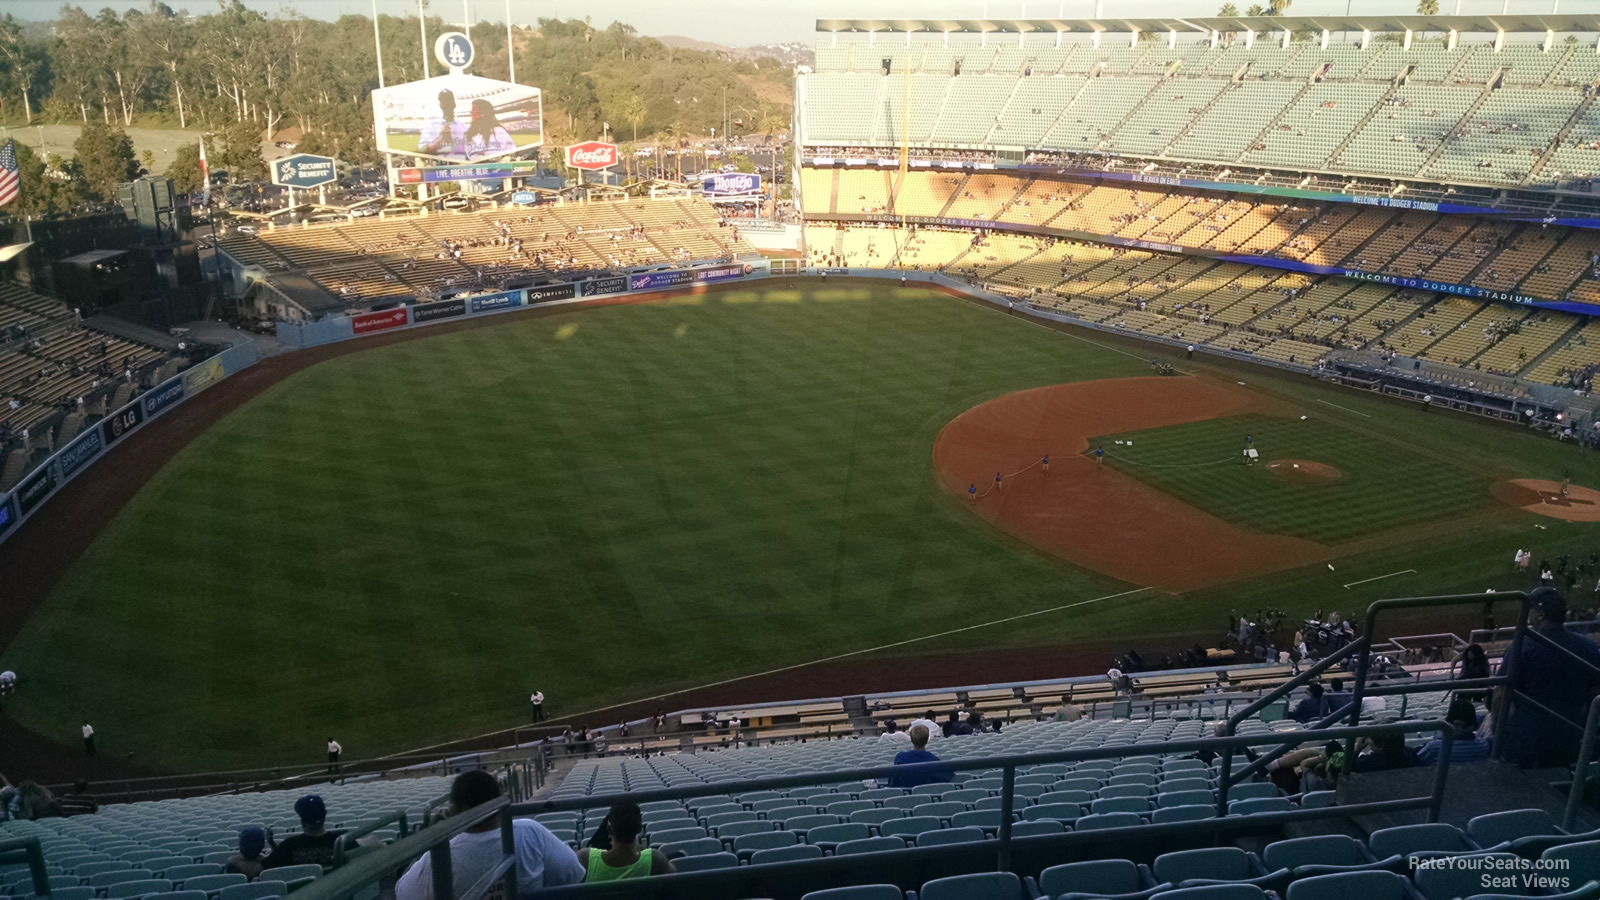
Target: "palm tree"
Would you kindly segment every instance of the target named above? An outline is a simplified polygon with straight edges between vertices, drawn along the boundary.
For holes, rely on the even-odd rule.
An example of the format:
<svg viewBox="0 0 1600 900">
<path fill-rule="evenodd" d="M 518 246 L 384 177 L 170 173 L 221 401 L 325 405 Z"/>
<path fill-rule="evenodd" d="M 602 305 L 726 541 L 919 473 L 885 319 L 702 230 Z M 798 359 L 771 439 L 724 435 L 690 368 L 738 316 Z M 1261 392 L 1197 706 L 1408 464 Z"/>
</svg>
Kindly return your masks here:
<svg viewBox="0 0 1600 900">
<path fill-rule="evenodd" d="M 1231 2 L 1227 2 L 1219 10 L 1218 15 L 1222 17 L 1235 17 L 1239 15 L 1239 11 L 1236 5 Z"/>
<path fill-rule="evenodd" d="M 1417 7 L 1417 12 L 1422 15 L 1427 16 L 1433 16 L 1439 14 L 1439 3 L 1435 0 L 1420 0 Z"/>
<path fill-rule="evenodd" d="M 647 111 L 644 101 L 635 93 L 629 93 L 622 101 L 620 111 L 622 118 L 631 122 L 633 127 L 633 139 L 636 143 L 638 139 L 637 126 Z"/>
<path fill-rule="evenodd" d="M 1258 3 L 1249 7 L 1246 12 L 1246 15 L 1252 17 L 1265 15 L 1268 13 Z"/>
<path fill-rule="evenodd" d="M 1269 15 L 1278 16 L 1283 15 L 1292 2 L 1292 0 L 1269 0 Z"/>
</svg>

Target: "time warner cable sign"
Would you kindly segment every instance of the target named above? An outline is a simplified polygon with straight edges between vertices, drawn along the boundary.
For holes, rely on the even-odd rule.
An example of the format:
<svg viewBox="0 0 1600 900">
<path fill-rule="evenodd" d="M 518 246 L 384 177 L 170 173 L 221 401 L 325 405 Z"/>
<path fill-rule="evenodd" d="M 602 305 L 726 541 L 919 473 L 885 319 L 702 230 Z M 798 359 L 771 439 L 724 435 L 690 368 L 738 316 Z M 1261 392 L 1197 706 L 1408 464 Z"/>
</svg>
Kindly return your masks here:
<svg viewBox="0 0 1600 900">
<path fill-rule="evenodd" d="M 277 185 L 296 188 L 311 188 L 330 183 L 336 180 L 335 160 L 330 157 L 307 154 L 297 154 L 272 162 L 272 182 Z"/>
</svg>

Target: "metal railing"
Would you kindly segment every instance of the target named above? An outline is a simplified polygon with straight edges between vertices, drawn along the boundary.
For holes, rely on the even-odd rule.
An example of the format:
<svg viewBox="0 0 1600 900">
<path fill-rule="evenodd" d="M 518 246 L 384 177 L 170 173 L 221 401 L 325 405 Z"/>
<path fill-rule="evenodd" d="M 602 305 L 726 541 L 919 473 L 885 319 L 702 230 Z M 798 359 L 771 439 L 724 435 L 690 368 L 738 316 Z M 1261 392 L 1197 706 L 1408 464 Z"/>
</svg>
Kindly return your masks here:
<svg viewBox="0 0 1600 900">
<path fill-rule="evenodd" d="M 49 882 L 42 845 L 37 837 L 0 840 L 0 865 L 25 862 L 28 867 L 36 895 L 46 896 L 50 893 Z"/>
<path fill-rule="evenodd" d="M 1012 817 L 1017 810 L 1015 786 L 1019 768 L 1042 764 L 1097 760 L 1146 755 L 1220 754 L 1224 759 L 1241 748 L 1277 743 L 1283 739 L 1279 734 L 1242 735 L 1124 745 L 811 773 L 518 804 L 504 798 L 443 820 L 389 846 L 363 855 L 333 874 L 297 891 L 297 900 L 348 900 L 427 852 L 432 857 L 433 900 L 477 900 L 496 879 L 507 879 L 508 896 L 513 896 L 510 837 L 512 816 L 608 807 L 624 800 L 640 803 L 854 782 L 908 775 L 1000 770 L 1002 781 L 997 841 L 846 856 L 667 876 L 690 891 L 712 892 L 717 886 L 758 873 L 781 880 L 788 873 L 809 875 L 854 870 L 885 859 L 960 858 L 975 868 L 1010 870 L 1014 849 L 1066 846 L 1090 842 L 1105 843 L 1142 836 L 1193 836 L 1251 830 L 1293 822 L 1364 814 L 1425 810 L 1428 822 L 1438 821 L 1449 769 L 1449 747 L 1454 728 L 1445 722 L 1436 720 L 1387 723 L 1325 729 L 1320 735 L 1335 739 L 1388 734 L 1434 733 L 1444 743 L 1429 795 L 1320 808 L 1020 838 L 1012 837 Z M 448 872 L 448 841 L 493 812 L 500 812 L 505 857 L 470 889 L 457 895 Z M 591 888 L 581 885 L 541 891 L 541 900 L 587 896 Z M 661 879 L 642 881 L 641 891 Z"/>
</svg>

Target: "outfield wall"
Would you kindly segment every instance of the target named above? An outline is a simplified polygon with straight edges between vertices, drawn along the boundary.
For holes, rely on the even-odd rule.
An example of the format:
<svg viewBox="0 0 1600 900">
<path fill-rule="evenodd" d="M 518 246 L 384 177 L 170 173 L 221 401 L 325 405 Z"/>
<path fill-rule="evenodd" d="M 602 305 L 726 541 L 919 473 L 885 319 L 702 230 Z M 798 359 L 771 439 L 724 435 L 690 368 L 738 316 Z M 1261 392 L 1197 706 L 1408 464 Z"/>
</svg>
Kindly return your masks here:
<svg viewBox="0 0 1600 900">
<path fill-rule="evenodd" d="M 155 386 L 93 424 L 25 476 L 8 495 L 0 495 L 0 542 L 14 533 L 16 528 L 68 483 L 101 459 L 115 443 L 169 412 L 212 385 L 256 363 L 260 357 L 254 342 L 232 347 L 191 367 Z"/>
</svg>

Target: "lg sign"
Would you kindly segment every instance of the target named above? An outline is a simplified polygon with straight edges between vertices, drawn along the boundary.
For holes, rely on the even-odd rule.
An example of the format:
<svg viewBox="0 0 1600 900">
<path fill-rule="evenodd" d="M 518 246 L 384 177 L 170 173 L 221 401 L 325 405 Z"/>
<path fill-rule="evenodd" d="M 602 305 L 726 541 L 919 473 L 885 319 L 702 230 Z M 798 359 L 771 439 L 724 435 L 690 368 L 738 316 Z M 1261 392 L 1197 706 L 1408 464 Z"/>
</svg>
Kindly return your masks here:
<svg viewBox="0 0 1600 900">
<path fill-rule="evenodd" d="M 566 162 L 569 167 L 592 171 L 599 171 L 616 165 L 618 161 L 618 149 L 615 145 L 594 140 L 570 146 L 566 150 Z"/>
</svg>

